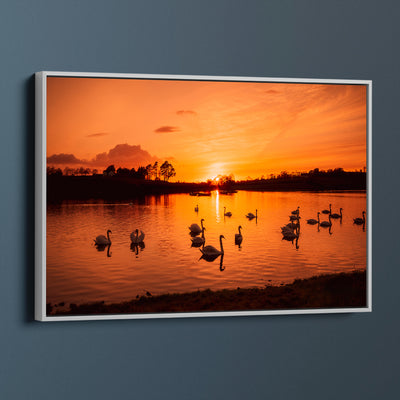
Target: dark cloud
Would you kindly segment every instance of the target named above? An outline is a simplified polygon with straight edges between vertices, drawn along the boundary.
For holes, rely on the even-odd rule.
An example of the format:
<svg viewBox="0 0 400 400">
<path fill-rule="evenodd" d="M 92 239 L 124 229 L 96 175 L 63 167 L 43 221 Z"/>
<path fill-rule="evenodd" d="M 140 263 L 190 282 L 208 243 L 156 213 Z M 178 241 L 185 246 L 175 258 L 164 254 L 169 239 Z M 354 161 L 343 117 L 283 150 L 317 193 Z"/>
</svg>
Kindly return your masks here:
<svg viewBox="0 0 400 400">
<path fill-rule="evenodd" d="M 158 128 L 153 132 L 160 133 L 170 133 L 180 131 L 180 129 L 179 127 L 169 126 L 162 126 Z"/>
<path fill-rule="evenodd" d="M 47 158 L 47 164 L 60 164 L 67 165 L 76 164 L 90 166 L 105 167 L 112 164 L 120 166 L 135 166 L 146 165 L 154 162 L 158 160 L 158 158 L 152 155 L 138 145 L 118 144 L 107 152 L 99 153 L 91 160 L 78 159 L 72 154 L 54 154 Z"/>
<path fill-rule="evenodd" d="M 275 94 L 280 93 L 278 91 L 271 89 L 269 91 L 268 89 L 265 93 L 271 94 Z"/>
<path fill-rule="evenodd" d="M 55 154 L 51 156 L 47 157 L 47 163 L 50 164 L 83 164 L 81 163 L 85 161 L 77 158 L 72 154 L 69 154 L 61 153 L 59 154 Z"/>
<path fill-rule="evenodd" d="M 104 136 L 109 134 L 110 133 L 102 132 L 98 132 L 100 133 L 95 133 L 87 135 L 85 136 L 88 137 L 99 137 Z"/>
<path fill-rule="evenodd" d="M 191 110 L 179 110 L 175 113 L 178 115 L 197 115 L 197 113 L 195 111 Z"/>
</svg>

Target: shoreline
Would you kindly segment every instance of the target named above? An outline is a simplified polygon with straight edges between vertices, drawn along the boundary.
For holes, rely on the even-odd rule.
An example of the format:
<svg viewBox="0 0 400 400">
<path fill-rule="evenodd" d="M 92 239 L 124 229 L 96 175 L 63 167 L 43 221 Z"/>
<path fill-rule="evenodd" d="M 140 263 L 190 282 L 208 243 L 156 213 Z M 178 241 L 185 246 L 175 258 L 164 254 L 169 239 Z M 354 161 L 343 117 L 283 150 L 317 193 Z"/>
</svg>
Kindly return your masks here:
<svg viewBox="0 0 400 400">
<path fill-rule="evenodd" d="M 47 176 L 47 201 L 56 203 L 65 200 L 89 200 L 93 199 L 116 200 L 127 200 L 148 195 L 162 195 L 167 194 L 209 192 L 217 189 L 230 191 L 235 190 L 247 191 L 284 192 L 292 192 L 305 191 L 310 192 L 333 191 L 347 191 L 351 190 L 366 191 L 366 176 L 362 173 L 347 173 L 337 176 L 320 176 L 294 177 L 290 179 L 276 179 L 232 182 L 219 186 L 214 184 L 187 182 L 172 182 L 141 180 L 128 177 L 114 176 Z"/>
<path fill-rule="evenodd" d="M 367 282 L 365 270 L 353 270 L 355 271 L 320 275 L 305 279 L 296 279 L 292 283 L 279 286 L 267 285 L 263 288 L 249 288 L 225 289 L 213 291 L 208 289 L 184 293 L 165 294 L 154 296 L 150 294 L 128 301 L 117 303 L 107 304 L 103 301 L 76 305 L 71 303 L 68 309 L 59 310 L 51 304 L 47 305 L 48 315 L 55 316 L 123 314 L 198 312 L 283 310 L 332 308 L 357 308 L 366 307 L 367 301 Z"/>
</svg>

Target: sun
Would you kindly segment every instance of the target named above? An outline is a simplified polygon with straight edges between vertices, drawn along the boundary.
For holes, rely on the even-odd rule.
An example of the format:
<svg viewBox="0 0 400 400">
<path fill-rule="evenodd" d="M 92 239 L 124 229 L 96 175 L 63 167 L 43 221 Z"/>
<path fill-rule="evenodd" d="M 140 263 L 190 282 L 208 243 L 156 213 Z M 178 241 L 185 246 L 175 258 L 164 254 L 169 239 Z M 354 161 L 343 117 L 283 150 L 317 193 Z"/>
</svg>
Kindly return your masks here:
<svg viewBox="0 0 400 400">
<path fill-rule="evenodd" d="M 215 180 L 217 183 L 220 179 L 220 177 L 216 177 Z"/>
</svg>

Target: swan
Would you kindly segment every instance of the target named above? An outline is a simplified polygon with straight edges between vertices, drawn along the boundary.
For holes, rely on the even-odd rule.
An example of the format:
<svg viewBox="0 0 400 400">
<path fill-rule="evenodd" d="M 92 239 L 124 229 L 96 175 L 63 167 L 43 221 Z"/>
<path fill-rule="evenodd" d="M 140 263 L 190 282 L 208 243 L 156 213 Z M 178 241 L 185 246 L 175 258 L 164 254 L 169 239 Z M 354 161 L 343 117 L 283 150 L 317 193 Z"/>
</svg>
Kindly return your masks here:
<svg viewBox="0 0 400 400">
<path fill-rule="evenodd" d="M 329 204 L 329 210 L 326 209 L 321 211 L 323 212 L 321 213 L 326 214 L 331 214 L 331 204 Z"/>
<path fill-rule="evenodd" d="M 190 232 L 195 235 L 197 235 L 201 233 L 203 229 L 203 223 L 204 219 L 201 219 L 201 228 L 199 225 L 194 223 L 190 226 L 189 227 Z"/>
<path fill-rule="evenodd" d="M 363 211 L 362 214 L 363 217 L 361 218 L 357 218 L 353 219 L 354 222 L 353 223 L 358 225 L 362 225 L 365 224 L 365 211 Z"/>
<path fill-rule="evenodd" d="M 201 253 L 206 257 L 212 257 L 222 255 L 224 254 L 224 251 L 222 243 L 222 239 L 226 239 L 225 238 L 223 235 L 220 235 L 220 248 L 221 250 L 216 249 L 214 246 L 209 246 L 211 245 L 206 246 L 202 249 L 200 249 Z"/>
<path fill-rule="evenodd" d="M 235 236 L 235 243 L 236 245 L 240 245 L 242 243 L 243 237 L 241 233 L 241 231 L 242 227 L 240 225 L 238 228 L 239 233 L 236 233 Z"/>
<path fill-rule="evenodd" d="M 297 215 L 293 215 L 289 216 L 290 221 L 298 221 L 301 217 Z"/>
<path fill-rule="evenodd" d="M 206 230 L 203 226 L 202 233 L 201 237 L 198 236 L 194 237 L 191 239 L 192 243 L 191 247 L 199 247 L 203 245 L 204 245 L 205 241 L 204 232 Z"/>
<path fill-rule="evenodd" d="M 297 209 L 291 212 L 292 215 L 299 215 L 299 208 L 300 208 L 298 205 Z"/>
<path fill-rule="evenodd" d="M 257 218 L 257 210 L 256 208 L 256 212 L 255 216 L 253 213 L 249 213 L 245 216 L 250 220 L 251 220 L 255 218 Z"/>
<path fill-rule="evenodd" d="M 342 218 L 342 208 L 340 208 L 340 214 L 335 213 L 331 214 L 331 218 L 336 219 Z"/>
<path fill-rule="evenodd" d="M 199 210 L 199 208 L 197 204 L 196 207 L 194 209 L 195 212 L 198 212 Z"/>
<path fill-rule="evenodd" d="M 282 240 L 293 241 L 293 240 L 298 238 L 298 235 L 296 234 L 291 230 L 287 230 L 282 232 L 283 235 Z"/>
<path fill-rule="evenodd" d="M 313 219 L 309 219 L 307 220 L 307 224 L 316 225 L 314 224 L 319 224 L 320 222 L 320 217 L 319 219 L 320 213 L 319 211 L 317 214 L 317 220 Z"/>
<path fill-rule="evenodd" d="M 111 240 L 109 236 L 110 233 L 112 233 L 111 230 L 107 230 L 107 237 L 103 235 L 98 235 L 94 241 L 95 241 L 95 245 L 102 246 L 109 245 L 111 244 Z"/>
<path fill-rule="evenodd" d="M 289 230 L 293 231 L 299 229 L 300 229 L 300 222 L 299 219 L 297 223 L 291 222 L 286 225 L 282 227 L 281 228 L 282 232 L 285 231 Z"/>
<path fill-rule="evenodd" d="M 226 216 L 231 217 L 232 215 L 232 213 L 230 212 L 226 212 L 226 207 L 224 207 L 224 216 Z"/>
<path fill-rule="evenodd" d="M 320 222 L 319 226 L 320 225 L 322 227 L 331 227 L 332 225 L 331 219 L 331 215 L 329 213 L 329 221 L 324 221 Z"/>
<path fill-rule="evenodd" d="M 144 235 L 143 231 L 140 231 L 140 235 L 138 229 L 137 229 L 131 233 L 130 236 L 131 242 L 136 244 L 140 243 L 144 241 L 145 233 Z"/>
</svg>

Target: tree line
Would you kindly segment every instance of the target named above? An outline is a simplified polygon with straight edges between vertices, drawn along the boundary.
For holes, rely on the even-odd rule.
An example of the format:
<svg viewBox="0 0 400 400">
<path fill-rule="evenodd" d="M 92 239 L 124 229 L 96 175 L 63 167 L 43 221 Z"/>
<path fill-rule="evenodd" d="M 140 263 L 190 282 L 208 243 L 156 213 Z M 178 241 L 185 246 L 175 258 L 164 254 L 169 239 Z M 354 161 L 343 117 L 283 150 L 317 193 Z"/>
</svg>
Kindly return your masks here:
<svg viewBox="0 0 400 400">
<path fill-rule="evenodd" d="M 139 166 L 137 169 L 133 168 L 129 169 L 129 168 L 120 167 L 116 169 L 114 165 L 110 165 L 102 171 L 102 175 L 107 176 L 124 176 L 144 180 L 159 180 L 168 181 L 177 174 L 172 164 L 165 160 L 160 166 L 157 160 L 154 164 L 149 164 L 146 166 Z M 76 168 L 66 167 L 63 169 L 52 166 L 47 166 L 47 175 L 52 176 L 87 176 L 91 175 L 94 176 L 99 175 L 99 171 L 96 169 L 86 168 L 81 166 Z"/>
</svg>

